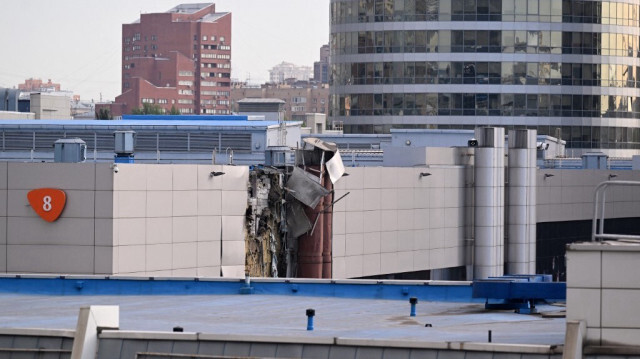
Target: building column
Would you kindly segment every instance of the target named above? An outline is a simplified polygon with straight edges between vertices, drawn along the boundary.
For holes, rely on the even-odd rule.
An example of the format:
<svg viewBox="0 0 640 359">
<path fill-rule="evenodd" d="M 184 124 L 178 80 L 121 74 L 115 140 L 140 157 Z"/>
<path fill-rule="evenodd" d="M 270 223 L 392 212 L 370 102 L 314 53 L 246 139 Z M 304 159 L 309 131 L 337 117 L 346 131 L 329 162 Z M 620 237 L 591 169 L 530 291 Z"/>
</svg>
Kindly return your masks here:
<svg viewBox="0 0 640 359">
<path fill-rule="evenodd" d="M 475 225 L 474 260 L 474 278 L 479 279 L 503 275 L 504 269 L 504 144 L 505 140 L 504 128 L 485 127 L 476 129 L 475 134 L 479 146 L 475 149 Z"/>
<path fill-rule="evenodd" d="M 508 159 L 508 231 L 507 254 L 507 274 L 535 274 L 536 256 L 536 144 L 537 134 L 535 130 L 510 130 L 508 140 L 509 144 Z"/>
</svg>

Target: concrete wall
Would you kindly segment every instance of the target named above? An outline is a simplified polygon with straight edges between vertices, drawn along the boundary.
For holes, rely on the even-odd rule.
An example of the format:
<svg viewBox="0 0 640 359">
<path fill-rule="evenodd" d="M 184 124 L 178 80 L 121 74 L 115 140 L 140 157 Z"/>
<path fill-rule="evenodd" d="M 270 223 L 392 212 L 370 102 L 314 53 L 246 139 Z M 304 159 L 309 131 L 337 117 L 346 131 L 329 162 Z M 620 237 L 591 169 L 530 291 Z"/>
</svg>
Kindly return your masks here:
<svg viewBox="0 0 640 359">
<path fill-rule="evenodd" d="M 610 180 L 631 180 L 640 181 L 640 171 L 579 170 L 565 170 L 537 169 L 537 222 L 556 222 L 582 220 L 588 220 L 593 218 L 593 205 L 595 189 L 598 184 L 609 179 L 610 174 L 616 175 Z M 640 187 L 611 187 L 607 192 L 607 204 L 605 212 L 606 218 L 617 218 L 640 217 Z M 554 175 L 546 178 L 545 174 Z"/>
<path fill-rule="evenodd" d="M 355 167 L 346 169 L 349 176 L 341 178 L 335 185 L 335 199 L 349 192 L 347 196 L 335 205 L 333 221 L 333 278 L 346 278 L 454 267 L 464 265 L 465 187 L 464 166 L 432 166 L 415 168 Z M 430 175 L 420 178 L 420 173 L 430 173 Z"/>
<path fill-rule="evenodd" d="M 35 114 L 31 112 L 25 112 L 5 111 L 0 111 L 0 119 L 5 120 L 30 120 L 35 119 Z"/>
<path fill-rule="evenodd" d="M 197 165 L 168 165 L 118 164 L 118 173 L 114 172 L 108 163 L 81 163 L 77 164 L 45 163 L 0 163 L 0 271 L 18 273 L 119 274 L 153 276 L 220 276 L 221 272 L 226 276 L 244 276 L 244 217 L 247 201 L 248 167 Z M 51 223 L 43 221 L 28 204 L 27 194 L 30 190 L 45 187 L 58 188 L 65 191 L 67 198 L 66 206 L 58 220 Z M 223 176 L 211 177 L 210 171 L 226 172 Z"/>
<path fill-rule="evenodd" d="M 107 164 L 0 163 L 0 271 L 23 273 L 68 273 L 97 274 L 109 272 L 109 265 L 101 260 L 108 241 L 102 229 L 109 221 L 111 204 L 112 173 Z M 31 190 L 44 187 L 59 188 L 65 190 L 67 197 L 66 206 L 59 219 L 52 223 L 46 222 L 39 217 L 29 205 L 26 194 Z"/>
<path fill-rule="evenodd" d="M 254 336 L 214 335 L 199 333 L 173 333 L 115 332 L 106 331 L 99 335 L 100 343 L 96 359 L 107 359 L 120 358 L 124 359 L 168 357 L 175 356 L 186 357 L 200 355 L 204 358 L 234 358 L 238 357 L 273 358 L 369 358 L 392 359 L 400 358 L 483 359 L 559 359 L 563 356 L 549 346 L 479 343 L 413 343 L 391 340 L 378 340 L 316 337 L 312 338 L 301 335 L 297 337 L 258 337 Z"/>
<path fill-rule="evenodd" d="M 120 274 L 170 276 L 220 276 L 221 269 L 227 275 L 244 276 L 244 217 L 247 201 L 248 167 L 192 165 L 119 165 L 119 173 L 114 175 L 113 202 L 113 272 Z M 223 176 L 210 177 L 210 171 L 226 172 Z"/>
<path fill-rule="evenodd" d="M 640 299 L 640 268 L 638 264 L 640 257 L 640 246 L 636 243 L 590 243 L 583 243 L 571 244 L 567 252 L 567 321 L 574 320 L 587 322 L 586 345 L 628 345 L 637 346 L 640 341 L 640 317 L 635 306 Z"/>
<path fill-rule="evenodd" d="M 31 110 L 35 115 L 35 119 L 71 119 L 70 110 L 70 98 L 66 96 L 53 95 L 42 93 L 32 93 L 30 98 L 31 100 Z"/>
</svg>

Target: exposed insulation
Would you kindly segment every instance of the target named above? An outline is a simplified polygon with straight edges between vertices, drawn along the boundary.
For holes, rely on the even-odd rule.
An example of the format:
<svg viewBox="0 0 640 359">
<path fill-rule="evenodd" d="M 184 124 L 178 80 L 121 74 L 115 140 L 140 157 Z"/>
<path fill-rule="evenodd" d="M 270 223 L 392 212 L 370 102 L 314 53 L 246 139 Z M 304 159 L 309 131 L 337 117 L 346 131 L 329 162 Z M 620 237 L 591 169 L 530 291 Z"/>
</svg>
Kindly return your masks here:
<svg viewBox="0 0 640 359">
<path fill-rule="evenodd" d="M 245 237 L 246 251 L 246 269 L 252 277 L 271 277 L 284 276 L 286 272 L 286 265 L 285 261 L 286 253 L 283 242 L 283 235 L 281 228 L 283 201 L 282 174 L 277 172 L 267 173 L 261 170 L 253 170 L 250 175 L 250 181 L 251 185 L 249 191 L 250 205 L 247 210 L 246 217 Z"/>
</svg>

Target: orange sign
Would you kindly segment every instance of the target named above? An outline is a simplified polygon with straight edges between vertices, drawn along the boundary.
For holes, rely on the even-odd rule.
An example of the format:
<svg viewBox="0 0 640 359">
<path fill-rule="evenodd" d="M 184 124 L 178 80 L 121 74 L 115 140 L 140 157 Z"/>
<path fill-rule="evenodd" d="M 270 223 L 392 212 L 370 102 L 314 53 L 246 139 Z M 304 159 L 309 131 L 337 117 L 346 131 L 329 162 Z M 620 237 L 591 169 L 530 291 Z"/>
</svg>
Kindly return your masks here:
<svg viewBox="0 0 640 359">
<path fill-rule="evenodd" d="M 49 222 L 53 222 L 56 221 L 64 209 L 66 201 L 66 195 L 64 191 L 58 189 L 48 188 L 40 188 L 28 192 L 27 197 L 31 206 L 40 217 Z"/>
</svg>

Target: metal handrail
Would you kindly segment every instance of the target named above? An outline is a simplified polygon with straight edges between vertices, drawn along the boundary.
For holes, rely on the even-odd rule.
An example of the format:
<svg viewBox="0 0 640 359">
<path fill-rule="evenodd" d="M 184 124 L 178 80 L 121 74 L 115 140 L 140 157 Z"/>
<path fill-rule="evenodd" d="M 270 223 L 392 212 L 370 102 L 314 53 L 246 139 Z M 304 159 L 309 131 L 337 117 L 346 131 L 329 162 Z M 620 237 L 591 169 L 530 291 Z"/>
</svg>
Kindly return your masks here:
<svg viewBox="0 0 640 359">
<path fill-rule="evenodd" d="M 612 234 L 604 234 L 604 227 L 606 195 L 606 189 L 610 186 L 640 186 L 640 181 L 606 181 L 601 183 L 596 187 L 594 197 L 594 215 L 592 225 L 592 242 L 598 239 L 627 239 L 640 240 L 640 235 Z M 602 193 L 601 216 L 599 219 L 598 212 L 600 193 Z M 597 228 L 598 218 L 600 221 L 599 232 Z"/>
</svg>

